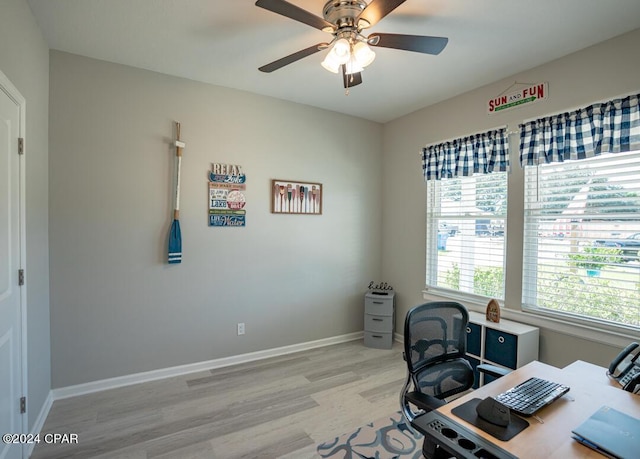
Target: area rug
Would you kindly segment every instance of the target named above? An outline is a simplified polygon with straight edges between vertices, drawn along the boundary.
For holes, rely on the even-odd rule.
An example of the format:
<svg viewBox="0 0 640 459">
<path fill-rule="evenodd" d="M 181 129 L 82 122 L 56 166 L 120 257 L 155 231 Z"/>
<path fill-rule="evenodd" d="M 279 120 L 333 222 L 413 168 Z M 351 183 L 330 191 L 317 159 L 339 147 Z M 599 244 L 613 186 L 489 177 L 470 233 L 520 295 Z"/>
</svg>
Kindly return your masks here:
<svg viewBox="0 0 640 459">
<path fill-rule="evenodd" d="M 398 458 L 415 459 L 422 459 L 422 435 L 412 432 L 407 426 L 399 411 L 392 415 L 384 417 L 357 429 L 353 432 L 342 435 L 331 441 L 318 444 L 317 453 L 321 458 L 342 459 L 394 459 Z"/>
</svg>

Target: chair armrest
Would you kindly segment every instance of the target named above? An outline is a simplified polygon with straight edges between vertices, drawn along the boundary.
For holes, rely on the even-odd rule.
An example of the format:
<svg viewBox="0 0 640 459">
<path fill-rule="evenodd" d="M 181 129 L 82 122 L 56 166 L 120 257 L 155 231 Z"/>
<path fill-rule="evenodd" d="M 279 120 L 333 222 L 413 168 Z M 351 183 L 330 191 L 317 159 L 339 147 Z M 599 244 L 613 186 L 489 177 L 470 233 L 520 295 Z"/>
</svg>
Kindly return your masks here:
<svg viewBox="0 0 640 459">
<path fill-rule="evenodd" d="M 487 364 L 481 364 L 477 366 L 478 371 L 489 375 L 495 377 L 501 377 L 509 374 L 512 370 L 507 369 L 493 365 Z"/>
<path fill-rule="evenodd" d="M 404 396 L 405 399 L 415 405 L 420 409 L 427 411 L 431 411 L 443 406 L 446 404 L 446 401 L 434 397 L 417 391 L 413 391 L 411 392 L 407 392 Z"/>
</svg>

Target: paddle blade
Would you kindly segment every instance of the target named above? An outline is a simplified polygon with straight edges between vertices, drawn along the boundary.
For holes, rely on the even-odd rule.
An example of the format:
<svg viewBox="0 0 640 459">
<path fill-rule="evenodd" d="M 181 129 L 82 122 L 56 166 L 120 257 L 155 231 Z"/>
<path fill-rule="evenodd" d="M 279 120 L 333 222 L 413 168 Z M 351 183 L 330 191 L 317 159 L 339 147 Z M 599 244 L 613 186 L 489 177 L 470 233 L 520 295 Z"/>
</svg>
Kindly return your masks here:
<svg viewBox="0 0 640 459">
<path fill-rule="evenodd" d="M 413 35 L 377 33 L 371 34 L 368 38 L 368 43 L 373 46 L 397 49 L 417 52 L 426 54 L 437 55 L 444 49 L 448 42 L 448 38 L 442 37 L 423 36 Z"/>
<path fill-rule="evenodd" d="M 315 15 L 284 0 L 259 0 L 254 4 L 257 6 L 281 15 L 305 24 L 320 30 L 327 29 L 335 29 L 334 25 Z"/>
<path fill-rule="evenodd" d="M 170 230 L 168 248 L 168 264 L 176 264 L 181 263 L 182 257 L 182 245 L 180 224 L 179 221 L 174 219 Z"/>
<path fill-rule="evenodd" d="M 390 13 L 407 0 L 372 0 L 362 12 L 356 22 L 358 26 L 363 28 L 372 26 Z M 367 22 L 359 22 L 362 20 Z"/>
<path fill-rule="evenodd" d="M 320 43 L 294 53 L 270 63 L 263 66 L 258 69 L 263 72 L 270 73 L 283 67 L 287 65 L 314 54 L 322 49 L 324 49 L 329 45 L 326 43 Z"/>
</svg>

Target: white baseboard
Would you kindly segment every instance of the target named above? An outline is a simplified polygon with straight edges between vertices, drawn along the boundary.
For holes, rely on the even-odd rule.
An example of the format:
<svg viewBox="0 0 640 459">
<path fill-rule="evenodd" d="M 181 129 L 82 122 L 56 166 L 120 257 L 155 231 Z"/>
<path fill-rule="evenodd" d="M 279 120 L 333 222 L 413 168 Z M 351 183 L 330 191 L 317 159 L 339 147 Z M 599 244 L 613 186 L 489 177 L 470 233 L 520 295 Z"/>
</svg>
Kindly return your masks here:
<svg viewBox="0 0 640 459">
<path fill-rule="evenodd" d="M 363 332 L 357 332 L 349 334 L 337 336 L 314 341 L 265 350 L 201 362 L 155 370 L 65 387 L 53 389 L 51 393 L 53 401 L 135 384 L 183 375 L 196 372 L 229 366 L 312 349 L 356 340 L 364 338 Z"/>
<path fill-rule="evenodd" d="M 50 391 L 31 429 L 30 434 L 35 435 L 42 432 L 46 419 L 52 406 L 54 400 L 52 391 Z M 26 457 L 30 457 L 37 443 L 29 443 L 27 449 L 27 453 Z"/>
</svg>

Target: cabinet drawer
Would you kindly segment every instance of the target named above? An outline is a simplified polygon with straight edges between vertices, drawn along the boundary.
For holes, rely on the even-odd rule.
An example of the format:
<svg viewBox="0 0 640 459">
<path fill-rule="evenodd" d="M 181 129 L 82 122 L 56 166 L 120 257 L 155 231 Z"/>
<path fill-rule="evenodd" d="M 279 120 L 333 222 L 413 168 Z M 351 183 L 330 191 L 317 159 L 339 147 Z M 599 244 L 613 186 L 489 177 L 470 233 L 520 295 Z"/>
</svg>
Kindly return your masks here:
<svg viewBox="0 0 640 459">
<path fill-rule="evenodd" d="M 368 347 L 383 349 L 392 349 L 392 332 L 387 333 L 364 331 L 364 345 Z"/>
<path fill-rule="evenodd" d="M 382 316 L 367 314 L 365 314 L 364 323 L 364 331 L 383 332 L 389 332 L 393 331 L 393 316 Z"/>
<path fill-rule="evenodd" d="M 485 353 L 485 359 L 512 369 L 515 369 L 517 364 L 517 351 L 518 341 L 517 336 L 498 330 L 487 328 L 486 330 Z"/>
<path fill-rule="evenodd" d="M 473 323 L 469 323 L 467 327 L 467 352 L 476 356 L 481 356 L 481 341 L 482 327 L 478 324 Z"/>
<path fill-rule="evenodd" d="M 388 297 L 372 295 L 365 295 L 365 314 L 377 315 L 392 316 L 394 309 L 393 297 Z"/>
</svg>

